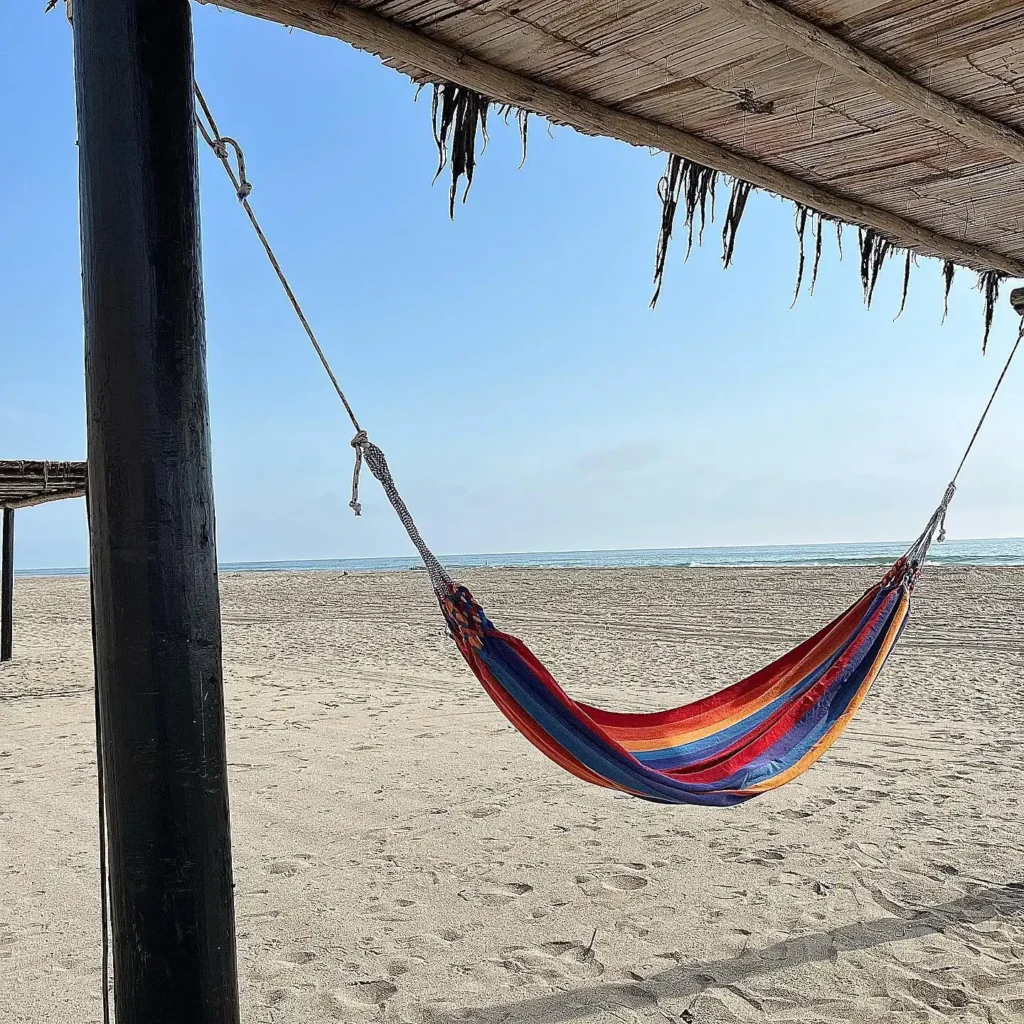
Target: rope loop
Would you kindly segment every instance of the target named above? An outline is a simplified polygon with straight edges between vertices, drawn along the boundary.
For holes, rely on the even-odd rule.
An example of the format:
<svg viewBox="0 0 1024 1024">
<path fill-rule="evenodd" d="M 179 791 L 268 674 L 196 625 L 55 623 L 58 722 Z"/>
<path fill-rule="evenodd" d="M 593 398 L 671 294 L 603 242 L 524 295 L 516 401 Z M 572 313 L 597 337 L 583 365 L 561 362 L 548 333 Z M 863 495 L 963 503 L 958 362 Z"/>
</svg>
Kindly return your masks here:
<svg viewBox="0 0 1024 1024">
<path fill-rule="evenodd" d="M 359 500 L 359 486 L 360 476 L 363 460 L 363 447 L 368 444 L 368 436 L 365 430 L 359 429 L 350 444 L 355 451 L 355 458 L 353 471 L 351 497 L 349 506 L 357 517 L 361 516 L 362 506 Z"/>
</svg>

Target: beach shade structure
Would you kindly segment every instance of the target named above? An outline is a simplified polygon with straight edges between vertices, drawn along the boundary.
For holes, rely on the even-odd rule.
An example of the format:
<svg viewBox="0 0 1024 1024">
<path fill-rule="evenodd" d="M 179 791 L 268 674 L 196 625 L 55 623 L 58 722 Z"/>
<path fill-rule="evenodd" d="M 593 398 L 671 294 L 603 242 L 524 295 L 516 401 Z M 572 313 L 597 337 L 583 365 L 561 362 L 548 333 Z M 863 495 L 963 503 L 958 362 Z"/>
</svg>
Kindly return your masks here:
<svg viewBox="0 0 1024 1024">
<path fill-rule="evenodd" d="M 0 662 L 11 660 L 13 649 L 13 598 L 15 510 L 63 499 L 85 496 L 87 475 L 86 464 L 81 462 L 0 461 L 0 511 L 2 515 L 2 534 L 0 562 Z"/>
<path fill-rule="evenodd" d="M 1022 11 L 1017 0 L 227 0 L 227 7 L 294 27 L 336 37 L 378 54 L 390 65 L 434 89 L 434 127 L 442 162 L 453 172 L 450 202 L 471 181 L 486 115 L 495 106 L 515 109 L 524 132 L 531 114 L 666 154 L 656 288 L 671 256 L 676 214 L 698 235 L 718 184 L 730 189 L 722 216 L 724 257 L 728 263 L 751 189 L 764 189 L 795 202 L 797 235 L 814 252 L 811 278 L 828 222 L 855 226 L 860 244 L 860 278 L 869 299 L 881 268 L 895 254 L 908 281 L 915 255 L 941 259 L 948 284 L 959 266 L 979 274 L 987 326 L 1005 278 L 1024 277 L 1024 110 L 1019 105 Z M 197 199 L 191 14 L 188 0 L 75 0 L 72 12 L 80 163 L 91 567 L 104 857 L 108 855 L 116 1017 L 122 1024 L 234 1024 L 238 1016 L 219 614 Z M 652 762 L 682 744 L 667 734 L 642 741 L 675 745 L 642 750 L 627 732 L 642 727 L 604 719 L 584 707 L 571 708 L 651 771 L 676 770 Z M 500 661 L 516 648 L 509 640 L 487 636 L 479 651 L 457 616 L 485 628 L 473 605 L 448 608 L 450 627 L 493 678 L 503 685 Z M 910 562 L 868 604 L 880 599 L 887 639 L 899 628 Z M 885 652 L 858 627 L 836 626 L 851 643 L 868 642 L 869 658 L 858 663 L 870 676 Z M 588 770 L 629 790 L 567 739 L 561 748 Z M 206 133 L 226 162 L 240 155 L 213 125 Z M 246 202 L 248 187 L 239 159 L 235 192 Z"/>
<path fill-rule="evenodd" d="M 667 244 L 678 206 L 690 229 L 709 212 L 708 191 L 727 182 L 730 195 L 722 225 L 723 257 L 730 262 L 750 189 L 764 189 L 794 202 L 797 233 L 811 254 L 819 254 L 830 222 L 858 227 L 863 289 L 869 298 L 883 264 L 896 257 L 907 280 L 916 254 L 941 259 L 948 284 L 958 266 L 980 273 L 988 322 L 1001 279 L 1024 277 L 1024 113 L 1018 100 L 1024 61 L 1024 12 L 1015 0 L 877 0 L 711 0 L 682 4 L 660 0 L 527 0 L 520 2 L 365 0 L 327 4 L 314 0 L 226 0 L 221 6 L 339 39 L 381 56 L 388 65 L 435 89 L 434 118 L 438 143 L 452 170 L 451 204 L 460 176 L 469 188 L 488 111 L 517 112 L 524 132 L 529 114 L 668 154 L 661 189 L 665 207 L 655 284 L 664 272 Z"/>
</svg>

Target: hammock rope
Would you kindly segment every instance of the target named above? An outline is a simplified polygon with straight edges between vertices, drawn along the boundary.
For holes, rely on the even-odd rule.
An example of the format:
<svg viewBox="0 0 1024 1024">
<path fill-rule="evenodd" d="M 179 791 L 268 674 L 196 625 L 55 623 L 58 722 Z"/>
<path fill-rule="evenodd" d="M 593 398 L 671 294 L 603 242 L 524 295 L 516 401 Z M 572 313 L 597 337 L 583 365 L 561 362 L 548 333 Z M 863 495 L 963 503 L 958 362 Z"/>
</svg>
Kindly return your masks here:
<svg viewBox="0 0 1024 1024">
<path fill-rule="evenodd" d="M 234 188 L 237 196 L 282 286 L 291 305 L 333 386 L 357 434 L 361 432 L 360 424 L 318 340 L 281 267 L 279 262 L 254 213 L 248 200 L 253 188 L 246 176 L 244 154 L 239 144 L 234 139 L 220 135 L 216 122 L 202 92 L 196 82 L 194 90 L 202 112 L 196 116 L 197 126 L 204 140 L 221 162 Z M 234 151 L 236 163 L 233 167 L 229 155 L 228 146 Z"/>
<path fill-rule="evenodd" d="M 287 296 L 334 387 L 355 430 L 351 509 L 360 516 L 359 483 L 363 462 L 379 483 L 425 565 L 450 633 L 462 655 L 498 708 L 531 743 L 577 778 L 655 802 L 723 806 L 735 804 L 782 785 L 801 774 L 833 744 L 857 710 L 899 638 L 908 619 L 912 593 L 933 541 L 946 539 L 945 520 L 961 472 L 1024 337 L 1024 323 L 949 485 L 920 535 L 874 586 L 819 632 L 765 668 L 719 692 L 674 709 L 640 715 L 611 712 L 573 700 L 521 640 L 497 629 L 466 587 L 456 585 L 424 541 L 396 485 L 383 452 L 360 425 L 248 201 L 253 188 L 245 175 L 244 154 L 235 140 L 221 136 L 199 86 L 195 87 L 202 114 L 197 120 L 201 134 L 221 162 Z"/>
</svg>

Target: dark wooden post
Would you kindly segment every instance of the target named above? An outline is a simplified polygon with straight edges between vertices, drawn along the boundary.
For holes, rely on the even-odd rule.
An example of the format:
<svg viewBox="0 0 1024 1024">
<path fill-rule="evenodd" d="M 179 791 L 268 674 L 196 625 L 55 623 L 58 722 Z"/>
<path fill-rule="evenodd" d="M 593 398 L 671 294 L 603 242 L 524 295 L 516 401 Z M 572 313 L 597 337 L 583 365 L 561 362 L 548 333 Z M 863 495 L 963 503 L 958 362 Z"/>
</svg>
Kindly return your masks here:
<svg viewBox="0 0 1024 1024">
<path fill-rule="evenodd" d="M 13 599 L 14 545 L 14 510 L 5 508 L 2 517 L 2 556 L 0 556 L 0 662 L 11 661 L 13 646 Z"/>
<path fill-rule="evenodd" d="M 91 556 L 101 757 L 105 780 L 114 966 L 114 1006 L 118 1024 L 237 1024 L 238 1012 L 221 651 L 199 238 L 191 20 L 188 0 L 75 0 L 73 15 L 79 139 Z"/>
</svg>

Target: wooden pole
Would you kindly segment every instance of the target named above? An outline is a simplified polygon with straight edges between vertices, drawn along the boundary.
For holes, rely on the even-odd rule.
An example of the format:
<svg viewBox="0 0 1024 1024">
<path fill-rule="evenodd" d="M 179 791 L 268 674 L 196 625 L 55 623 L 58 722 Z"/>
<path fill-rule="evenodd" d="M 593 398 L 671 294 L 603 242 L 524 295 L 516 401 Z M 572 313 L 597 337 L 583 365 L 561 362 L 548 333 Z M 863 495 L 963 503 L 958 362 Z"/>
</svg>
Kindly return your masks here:
<svg viewBox="0 0 1024 1024">
<path fill-rule="evenodd" d="M 2 519 L 2 553 L 0 571 L 0 662 L 11 661 L 13 646 L 13 585 L 14 555 L 14 509 L 4 508 Z"/>
<path fill-rule="evenodd" d="M 238 1007 L 221 652 L 199 236 L 191 20 L 188 0 L 74 0 L 74 36 L 79 145 L 91 556 L 97 689 L 107 827 L 115 1008 L 118 1024 L 238 1024 Z"/>
</svg>

